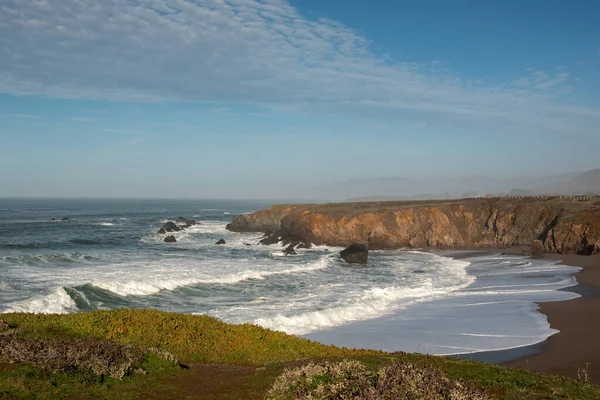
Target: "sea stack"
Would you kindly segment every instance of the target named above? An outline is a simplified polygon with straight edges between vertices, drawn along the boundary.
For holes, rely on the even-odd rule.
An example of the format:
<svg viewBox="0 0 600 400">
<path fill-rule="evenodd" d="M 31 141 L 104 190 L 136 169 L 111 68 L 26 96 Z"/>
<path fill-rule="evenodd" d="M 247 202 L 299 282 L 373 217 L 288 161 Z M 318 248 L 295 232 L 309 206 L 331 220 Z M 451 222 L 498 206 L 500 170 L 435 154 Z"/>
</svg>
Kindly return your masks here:
<svg viewBox="0 0 600 400">
<path fill-rule="evenodd" d="M 339 253 L 341 258 L 348 263 L 366 265 L 368 260 L 368 255 L 369 247 L 371 240 L 372 232 L 369 232 L 366 246 L 365 244 L 354 243 Z"/>
<path fill-rule="evenodd" d="M 368 258 L 368 245 L 362 244 L 354 243 L 339 253 L 341 258 L 348 263 L 355 264 L 367 264 Z"/>
</svg>

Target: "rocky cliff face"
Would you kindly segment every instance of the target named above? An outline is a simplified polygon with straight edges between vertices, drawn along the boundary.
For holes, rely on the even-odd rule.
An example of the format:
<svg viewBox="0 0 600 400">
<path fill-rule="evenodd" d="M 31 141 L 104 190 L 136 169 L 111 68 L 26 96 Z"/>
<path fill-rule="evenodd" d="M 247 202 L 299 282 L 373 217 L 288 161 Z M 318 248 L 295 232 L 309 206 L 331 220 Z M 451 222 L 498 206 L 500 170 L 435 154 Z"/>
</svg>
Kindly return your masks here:
<svg viewBox="0 0 600 400">
<path fill-rule="evenodd" d="M 541 240 L 546 252 L 591 254 L 600 252 L 600 203 L 570 200 L 525 198 L 521 199 L 472 199 L 453 201 L 362 203 L 276 206 L 248 215 L 237 216 L 227 228 L 232 231 L 243 232 L 269 232 L 276 238 L 299 240 L 319 245 L 346 246 L 352 243 L 365 242 L 371 232 L 370 249 L 423 248 L 462 248 L 466 247 L 495 248 L 514 246 L 531 245 L 534 240 Z"/>
<path fill-rule="evenodd" d="M 292 213 L 298 206 L 286 205 L 277 205 L 264 210 L 258 211 L 254 213 L 235 216 L 232 222 L 226 226 L 226 229 L 233 232 L 254 232 L 271 233 L 280 229 L 281 220 L 286 216 Z"/>
</svg>

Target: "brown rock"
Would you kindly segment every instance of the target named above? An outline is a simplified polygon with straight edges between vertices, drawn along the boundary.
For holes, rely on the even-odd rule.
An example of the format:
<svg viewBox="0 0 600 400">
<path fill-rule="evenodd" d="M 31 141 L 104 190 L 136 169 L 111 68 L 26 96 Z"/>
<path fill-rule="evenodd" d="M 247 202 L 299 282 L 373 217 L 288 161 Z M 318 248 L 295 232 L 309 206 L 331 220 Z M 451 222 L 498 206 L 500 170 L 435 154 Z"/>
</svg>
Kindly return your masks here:
<svg viewBox="0 0 600 400">
<path fill-rule="evenodd" d="M 600 252 L 600 207 L 590 202 L 575 202 L 558 198 L 539 198 L 531 197 L 518 199 L 506 198 L 482 198 L 440 201 L 352 203 L 324 204 L 289 206 L 277 206 L 251 214 L 236 217 L 229 228 L 236 231 L 263 232 L 271 229 L 274 233 L 260 242 L 266 244 L 300 242 L 331 246 L 346 246 L 350 243 L 365 243 L 369 232 L 378 232 L 369 245 L 370 249 L 396 249 L 408 247 L 453 248 L 475 247 L 480 248 L 500 248 L 524 246 L 530 247 L 534 240 L 541 240 L 547 253 L 576 253 L 589 252 L 594 244 L 593 252 Z"/>
<path fill-rule="evenodd" d="M 537 258 L 542 258 L 544 257 L 545 251 L 543 243 L 541 240 L 534 240 L 531 245 L 531 253 L 532 257 Z"/>
</svg>

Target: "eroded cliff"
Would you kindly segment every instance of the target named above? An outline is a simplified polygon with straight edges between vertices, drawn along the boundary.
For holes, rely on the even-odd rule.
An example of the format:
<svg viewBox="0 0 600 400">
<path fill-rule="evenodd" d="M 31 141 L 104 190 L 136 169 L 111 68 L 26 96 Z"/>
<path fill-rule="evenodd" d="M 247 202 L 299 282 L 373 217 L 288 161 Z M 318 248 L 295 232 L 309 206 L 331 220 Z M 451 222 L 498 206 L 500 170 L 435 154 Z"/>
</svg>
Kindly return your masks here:
<svg viewBox="0 0 600 400">
<path fill-rule="evenodd" d="M 243 232 L 265 232 L 276 238 L 309 242 L 319 245 L 346 246 L 355 242 L 365 242 L 371 232 L 370 249 L 421 248 L 485 248 L 530 245 L 535 240 L 541 240 L 546 252 L 591 254 L 600 252 L 600 202 L 550 198 L 544 199 L 534 198 L 512 199 L 488 198 L 445 201 L 409 202 L 341 203 L 314 205 L 293 205 L 275 206 L 252 214 L 236 216 L 227 228 L 232 231 Z"/>
</svg>

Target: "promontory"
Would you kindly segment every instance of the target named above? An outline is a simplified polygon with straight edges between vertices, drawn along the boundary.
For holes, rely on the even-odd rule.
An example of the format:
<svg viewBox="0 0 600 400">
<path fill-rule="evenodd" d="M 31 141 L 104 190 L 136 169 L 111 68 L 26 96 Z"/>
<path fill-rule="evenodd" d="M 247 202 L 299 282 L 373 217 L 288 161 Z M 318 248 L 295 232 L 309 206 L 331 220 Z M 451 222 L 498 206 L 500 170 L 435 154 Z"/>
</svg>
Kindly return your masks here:
<svg viewBox="0 0 600 400">
<path fill-rule="evenodd" d="M 477 198 L 458 200 L 311 204 L 295 205 L 278 205 L 250 214 L 235 216 L 226 229 L 236 232 L 258 232 L 267 233 L 271 243 L 279 241 L 287 242 L 298 241 L 317 245 L 340 246 L 363 242 L 371 235 L 370 249 L 428 248 L 449 249 L 472 248 L 503 248 L 517 246 L 531 246 L 534 241 L 540 241 L 546 253 L 574 253 L 588 255 L 600 253 L 600 197 L 579 196 L 575 197 L 554 196 L 556 197 L 490 198 Z"/>
</svg>

